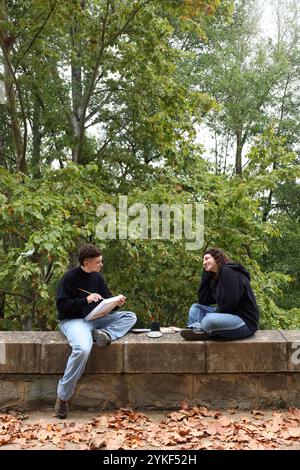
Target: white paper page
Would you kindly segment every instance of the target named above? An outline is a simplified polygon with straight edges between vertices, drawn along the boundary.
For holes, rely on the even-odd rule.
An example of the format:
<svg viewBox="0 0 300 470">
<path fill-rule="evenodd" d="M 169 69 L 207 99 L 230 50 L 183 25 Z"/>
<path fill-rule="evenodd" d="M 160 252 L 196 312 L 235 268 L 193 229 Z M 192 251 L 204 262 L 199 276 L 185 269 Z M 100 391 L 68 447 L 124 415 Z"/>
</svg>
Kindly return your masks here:
<svg viewBox="0 0 300 470">
<path fill-rule="evenodd" d="M 107 299 L 105 299 L 99 304 L 85 317 L 85 321 L 89 321 L 106 315 L 107 314 L 117 306 L 120 299 L 120 294 L 119 296 L 115 296 Z"/>
</svg>

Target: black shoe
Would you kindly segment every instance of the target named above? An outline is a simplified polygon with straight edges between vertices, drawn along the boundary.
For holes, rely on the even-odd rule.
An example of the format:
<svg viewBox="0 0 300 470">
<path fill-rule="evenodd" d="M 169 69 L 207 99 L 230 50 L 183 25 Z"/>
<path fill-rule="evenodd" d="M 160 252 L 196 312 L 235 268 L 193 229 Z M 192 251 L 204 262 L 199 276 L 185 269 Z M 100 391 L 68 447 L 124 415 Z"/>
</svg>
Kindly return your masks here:
<svg viewBox="0 0 300 470">
<path fill-rule="evenodd" d="M 95 329 L 92 331 L 92 335 L 94 343 L 99 347 L 101 347 L 109 345 L 111 343 L 111 339 L 108 333 L 102 330 L 99 330 Z"/>
<path fill-rule="evenodd" d="M 197 330 L 189 328 L 185 329 L 180 332 L 181 337 L 185 339 L 185 340 L 194 341 L 201 341 L 212 338 L 211 337 L 211 336 L 203 330 Z"/>
<path fill-rule="evenodd" d="M 67 416 L 69 410 L 68 403 L 67 401 L 62 400 L 58 397 L 55 404 L 55 413 L 58 418 L 65 419 Z"/>
</svg>

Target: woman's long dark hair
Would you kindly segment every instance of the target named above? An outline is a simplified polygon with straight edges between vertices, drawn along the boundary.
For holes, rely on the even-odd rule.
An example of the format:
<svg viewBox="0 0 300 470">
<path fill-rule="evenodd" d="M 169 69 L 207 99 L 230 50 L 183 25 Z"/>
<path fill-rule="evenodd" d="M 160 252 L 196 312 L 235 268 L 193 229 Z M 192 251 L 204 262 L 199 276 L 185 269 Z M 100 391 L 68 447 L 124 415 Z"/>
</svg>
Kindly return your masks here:
<svg viewBox="0 0 300 470">
<path fill-rule="evenodd" d="M 210 254 L 214 259 L 217 265 L 218 271 L 214 277 L 215 280 L 219 277 L 221 270 L 224 265 L 232 262 L 228 256 L 226 255 L 222 249 L 215 247 L 217 248 L 211 248 L 206 250 L 203 255 L 204 257 L 206 254 Z"/>
</svg>

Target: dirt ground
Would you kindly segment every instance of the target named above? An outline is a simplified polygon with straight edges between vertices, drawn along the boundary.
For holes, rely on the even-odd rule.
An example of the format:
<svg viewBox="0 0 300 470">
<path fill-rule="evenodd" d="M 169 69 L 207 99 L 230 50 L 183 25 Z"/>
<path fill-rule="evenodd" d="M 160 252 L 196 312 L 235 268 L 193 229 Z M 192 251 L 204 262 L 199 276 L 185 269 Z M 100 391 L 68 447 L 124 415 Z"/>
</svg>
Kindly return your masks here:
<svg viewBox="0 0 300 470">
<path fill-rule="evenodd" d="M 121 410 L 98 414 L 94 412 L 71 410 L 67 419 L 61 420 L 55 417 L 53 410 L 33 411 L 22 414 L 17 413 L 2 414 L 0 421 L 0 450 L 81 450 L 96 449 L 102 450 L 119 449 L 150 450 L 166 449 L 170 450 L 185 449 L 231 449 L 244 450 L 242 449 L 300 450 L 300 440 L 298 436 L 300 429 L 300 411 L 296 410 L 296 418 L 291 419 L 291 410 L 276 410 L 248 411 L 236 410 L 218 411 L 201 408 L 194 412 L 184 410 L 159 412 L 155 411 L 137 412 L 130 410 Z M 193 443 L 198 438 L 198 444 L 189 448 L 191 440 L 185 437 L 189 433 L 193 434 Z M 185 413 L 189 419 L 194 420 L 187 428 Z M 9 435 L 14 437 L 6 442 L 1 437 Z M 292 423 L 291 437 L 287 434 L 290 430 L 289 423 Z M 3 426 L 1 431 L 1 422 L 9 423 Z M 234 426 L 234 432 L 230 430 L 230 426 Z M 12 426 L 10 426 L 10 415 L 12 419 Z M 10 432 L 6 433 L 9 425 Z"/>
</svg>

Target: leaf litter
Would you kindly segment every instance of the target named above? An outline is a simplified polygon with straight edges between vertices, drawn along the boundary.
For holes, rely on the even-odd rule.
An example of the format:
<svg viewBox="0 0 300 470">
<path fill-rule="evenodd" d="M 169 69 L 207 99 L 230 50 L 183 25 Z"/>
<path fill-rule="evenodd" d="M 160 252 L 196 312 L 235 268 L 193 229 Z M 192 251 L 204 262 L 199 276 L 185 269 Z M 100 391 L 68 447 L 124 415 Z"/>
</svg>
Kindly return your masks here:
<svg viewBox="0 0 300 470">
<path fill-rule="evenodd" d="M 211 410 L 205 407 L 189 407 L 188 403 L 184 402 L 180 410 L 166 413 L 158 421 L 150 418 L 146 413 L 123 408 L 114 412 L 106 413 L 96 416 L 86 422 L 63 421 L 49 422 L 43 419 L 33 423 L 27 422 L 28 416 L 14 411 L 7 413 L 0 414 L 0 448 L 11 444 L 20 449 L 37 448 L 46 447 L 50 445 L 62 450 L 70 447 L 82 450 L 94 450 L 165 449 L 198 450 L 202 449 L 225 450 L 270 450 L 286 448 L 299 444 L 300 432 L 300 410 L 296 408 L 290 408 L 286 410 L 267 411 L 253 410 L 246 415 L 239 410 Z"/>
</svg>

